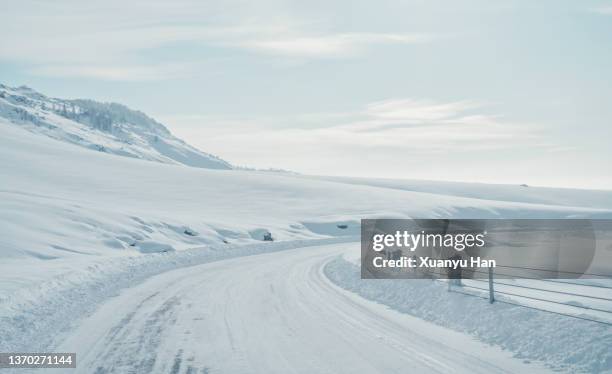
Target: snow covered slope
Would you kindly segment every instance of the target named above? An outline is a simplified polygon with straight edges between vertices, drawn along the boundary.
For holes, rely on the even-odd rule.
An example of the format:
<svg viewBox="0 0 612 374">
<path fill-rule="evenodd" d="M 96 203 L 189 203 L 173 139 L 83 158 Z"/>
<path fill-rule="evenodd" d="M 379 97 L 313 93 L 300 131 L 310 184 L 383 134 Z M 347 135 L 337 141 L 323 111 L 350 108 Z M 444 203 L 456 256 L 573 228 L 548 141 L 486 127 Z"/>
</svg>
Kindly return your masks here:
<svg viewBox="0 0 612 374">
<path fill-rule="evenodd" d="M 316 176 L 310 176 L 310 178 L 353 184 L 381 187 L 408 191 L 433 193 L 443 195 L 474 198 L 490 200 L 519 202 L 556 205 L 612 209 L 612 190 L 584 190 L 569 188 L 531 187 L 526 185 L 494 184 L 439 181 L 396 179 L 385 179 L 350 177 Z"/>
<path fill-rule="evenodd" d="M 212 170 L 157 163 L 92 151 L 26 130 L 23 126 L 0 120 L 0 258 L 34 257 L 40 259 L 51 259 L 89 254 L 106 254 L 124 250 L 145 252 L 186 248 L 207 244 L 238 243 L 261 240 L 267 230 L 278 240 L 316 238 L 339 235 L 353 235 L 359 233 L 359 220 L 366 217 L 529 217 L 612 216 L 611 210 L 588 207 L 575 207 L 487 200 L 309 179 L 301 176 L 229 170 Z M 349 226 L 343 230 L 337 226 L 341 223 Z"/>
<path fill-rule="evenodd" d="M 50 137 L 97 151 L 124 156 L 173 164 L 182 164 L 190 166 L 215 169 L 230 169 L 231 165 L 217 157 L 200 151 L 174 136 L 161 124 L 141 112 L 132 110 L 122 105 L 114 103 L 101 103 L 89 100 L 67 100 L 47 97 L 25 86 L 13 88 L 0 84 L 0 117 L 35 133 L 43 134 Z"/>
</svg>

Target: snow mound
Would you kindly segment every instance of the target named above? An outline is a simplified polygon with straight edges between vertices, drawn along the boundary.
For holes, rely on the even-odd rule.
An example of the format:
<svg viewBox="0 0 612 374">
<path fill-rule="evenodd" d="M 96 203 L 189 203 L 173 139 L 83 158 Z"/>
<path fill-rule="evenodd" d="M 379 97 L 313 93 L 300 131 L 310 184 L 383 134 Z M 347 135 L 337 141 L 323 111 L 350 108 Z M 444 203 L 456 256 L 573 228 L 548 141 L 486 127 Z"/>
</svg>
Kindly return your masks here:
<svg viewBox="0 0 612 374">
<path fill-rule="evenodd" d="M 335 236 L 353 235 L 357 236 L 360 235 L 361 230 L 360 221 L 358 220 L 349 220 L 338 219 L 334 220 L 313 222 L 303 222 L 304 227 L 308 228 L 311 231 L 322 235 Z"/>
<path fill-rule="evenodd" d="M 176 250 L 170 245 L 154 241 L 143 241 L 137 243 L 136 246 L 141 253 L 153 253 L 172 252 Z"/>
</svg>

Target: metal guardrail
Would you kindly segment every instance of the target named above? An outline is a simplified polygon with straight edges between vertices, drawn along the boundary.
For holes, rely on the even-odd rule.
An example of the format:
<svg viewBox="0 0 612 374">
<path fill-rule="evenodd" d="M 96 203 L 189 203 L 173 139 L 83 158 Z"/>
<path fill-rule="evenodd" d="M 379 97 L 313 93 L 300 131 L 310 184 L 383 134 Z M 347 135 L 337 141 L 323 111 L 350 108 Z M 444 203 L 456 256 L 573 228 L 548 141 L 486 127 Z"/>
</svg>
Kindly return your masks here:
<svg viewBox="0 0 612 374">
<path fill-rule="evenodd" d="M 493 268 L 489 268 L 489 271 L 470 270 L 477 273 L 487 274 L 488 278 L 478 279 L 460 279 L 464 281 L 472 281 L 486 283 L 488 287 L 478 287 L 466 284 L 454 285 L 451 279 L 449 282 L 449 291 L 487 300 L 491 303 L 502 303 L 569 317 L 601 324 L 612 326 L 612 322 L 610 322 L 587 316 L 560 312 L 514 302 L 505 298 L 501 299 L 496 297 L 496 295 L 506 295 L 515 298 L 530 300 L 559 305 L 562 305 L 566 307 L 598 312 L 608 314 L 612 316 L 612 310 L 570 303 L 549 299 L 545 297 L 536 297 L 515 292 L 510 292 L 503 290 L 496 290 L 495 284 L 506 287 L 512 287 L 524 290 L 531 290 L 546 294 L 547 293 L 565 295 L 587 299 L 612 302 L 612 297 L 606 297 L 556 290 L 547 289 L 542 287 L 533 287 L 526 285 L 521 285 L 495 281 Z M 602 289 L 612 289 L 612 287 L 601 285 L 592 285 L 580 283 L 557 280 L 533 278 L 520 276 L 520 278 L 528 279 L 540 282 L 549 282 L 565 284 L 580 287 Z M 434 279 L 441 280 L 438 274 L 429 272 Z M 514 268 L 523 270 L 528 268 L 505 266 L 499 266 L 510 269 Z M 506 276 L 513 276 L 507 272 L 499 274 Z M 477 293 L 465 292 L 472 289 Z M 547 270 L 532 268 L 531 270 L 538 270 L 545 271 Z M 604 277 L 604 275 L 598 274 L 597 276 Z"/>
</svg>

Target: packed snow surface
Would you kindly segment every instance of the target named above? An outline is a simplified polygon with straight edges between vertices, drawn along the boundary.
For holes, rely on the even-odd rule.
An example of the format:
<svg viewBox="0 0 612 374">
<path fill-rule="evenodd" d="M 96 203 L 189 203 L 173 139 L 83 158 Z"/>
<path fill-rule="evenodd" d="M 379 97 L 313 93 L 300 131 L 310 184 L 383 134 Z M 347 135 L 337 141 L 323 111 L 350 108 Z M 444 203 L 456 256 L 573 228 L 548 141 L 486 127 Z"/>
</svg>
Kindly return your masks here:
<svg viewBox="0 0 612 374">
<path fill-rule="evenodd" d="M 323 274 L 322 267 L 331 259 L 346 250 L 345 244 L 294 249 L 209 263 L 163 273 L 124 291 L 104 304 L 78 326 L 55 350 L 76 352 L 79 362 L 76 373 L 251 373 L 371 373 L 414 372 L 492 373 L 497 372 L 529 373 L 547 372 L 546 368 L 537 363 L 528 364 L 497 348 L 477 341 L 470 336 L 449 330 L 357 297 L 333 285 Z"/>
</svg>

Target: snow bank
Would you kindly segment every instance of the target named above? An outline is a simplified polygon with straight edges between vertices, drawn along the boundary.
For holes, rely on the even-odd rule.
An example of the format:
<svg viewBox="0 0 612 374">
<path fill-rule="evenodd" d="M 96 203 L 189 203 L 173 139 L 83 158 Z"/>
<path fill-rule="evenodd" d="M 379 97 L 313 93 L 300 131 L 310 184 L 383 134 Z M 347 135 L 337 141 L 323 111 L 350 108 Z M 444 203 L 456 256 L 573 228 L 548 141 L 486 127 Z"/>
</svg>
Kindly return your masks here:
<svg viewBox="0 0 612 374">
<path fill-rule="evenodd" d="M 596 323 L 500 303 L 490 304 L 485 300 L 447 291 L 445 284 L 429 280 L 361 280 L 359 267 L 354 263 L 338 257 L 325 266 L 324 271 L 327 277 L 336 284 L 363 297 L 389 306 L 395 309 L 455 330 L 468 333 L 485 342 L 497 345 L 514 353 L 516 357 L 526 360 L 540 360 L 555 369 L 595 373 L 612 371 L 612 327 Z"/>
</svg>

